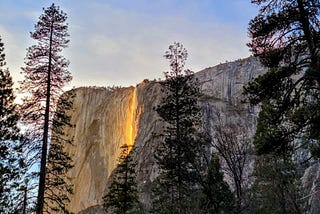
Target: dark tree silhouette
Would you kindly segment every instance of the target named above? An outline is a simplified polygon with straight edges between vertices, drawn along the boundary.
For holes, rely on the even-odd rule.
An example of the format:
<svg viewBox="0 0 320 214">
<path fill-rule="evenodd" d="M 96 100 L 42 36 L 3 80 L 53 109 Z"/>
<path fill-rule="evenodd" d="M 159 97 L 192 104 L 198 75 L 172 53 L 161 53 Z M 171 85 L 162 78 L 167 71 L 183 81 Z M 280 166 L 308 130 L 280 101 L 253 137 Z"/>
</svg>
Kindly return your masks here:
<svg viewBox="0 0 320 214">
<path fill-rule="evenodd" d="M 108 194 L 104 198 L 104 205 L 106 212 L 110 211 L 116 214 L 139 213 L 143 213 L 138 199 L 138 193 L 137 189 L 135 169 L 135 165 L 133 161 L 131 153 L 130 154 L 131 146 L 125 145 L 121 146 L 121 151 L 119 159 L 119 163 L 115 170 L 114 169 L 111 185 L 110 185 Z"/>
<path fill-rule="evenodd" d="M 241 119 L 230 121 L 229 120 L 225 121 L 223 119 L 219 113 L 217 113 L 217 119 L 215 122 L 214 130 L 215 132 L 212 145 L 215 150 L 216 155 L 222 160 L 223 165 L 223 169 L 231 180 L 232 185 L 234 189 L 236 201 L 236 213 L 246 213 L 246 209 L 248 206 L 248 193 L 250 181 L 248 181 L 249 173 L 250 156 L 252 155 L 252 143 L 248 133 L 249 129 Z"/>
<path fill-rule="evenodd" d="M 206 185 L 202 191 L 206 196 L 202 202 L 202 210 L 204 210 L 204 213 L 213 213 L 218 214 L 229 213 L 233 213 L 234 209 L 234 196 L 230 189 L 228 185 L 224 180 L 224 176 L 221 171 L 221 167 L 219 162 L 219 158 L 216 156 L 214 154 L 209 163 L 207 175 L 205 181 Z"/>
<path fill-rule="evenodd" d="M 264 119 L 259 119 L 258 129 L 254 141 L 258 154 L 269 153 L 275 152 L 279 154 L 284 153 L 291 153 L 293 149 L 303 145 L 295 145 L 292 143 L 294 138 L 304 138 L 307 146 L 316 157 L 319 153 L 319 141 L 320 137 L 319 126 L 320 113 L 319 90 L 320 79 L 319 70 L 320 66 L 319 55 L 319 28 L 320 24 L 319 19 L 320 6 L 318 1 L 312 0 L 296 0 L 292 1 L 272 0 L 253 0 L 260 8 L 259 14 L 250 22 L 249 28 L 249 32 L 251 39 L 249 46 L 254 55 L 258 56 L 263 65 L 268 67 L 269 71 L 265 74 L 256 78 L 245 87 L 245 91 L 248 96 L 249 100 L 252 104 L 262 104 L 262 109 L 260 114 L 263 114 Z"/>
<path fill-rule="evenodd" d="M 262 189 L 279 190 L 273 193 L 291 192 L 290 186 L 294 179 L 296 164 L 291 163 L 293 159 L 292 155 L 300 148 L 310 150 L 310 157 L 320 158 L 320 133 L 319 125 L 320 113 L 319 109 L 320 105 L 319 89 L 320 84 L 319 31 L 320 24 L 319 19 L 320 6 L 317 0 L 294 0 L 290 1 L 270 0 L 251 0 L 260 7 L 259 14 L 249 23 L 249 32 L 251 39 L 249 46 L 254 55 L 258 56 L 263 65 L 269 68 L 268 72 L 256 78 L 245 87 L 245 91 L 251 103 L 261 105 L 256 133 L 254 139 L 255 150 L 259 156 L 256 163 L 255 170 L 257 176 L 255 185 L 256 190 Z M 299 205 L 302 201 L 294 197 L 288 197 L 292 194 L 285 194 L 276 198 L 281 201 L 277 204 L 267 203 L 262 202 L 261 204 L 273 206 L 274 212 L 285 213 L 289 212 L 297 213 L 301 212 Z M 274 166 L 261 163 L 271 157 Z M 265 182 L 265 177 L 273 177 L 274 182 Z M 274 183 L 281 184 L 281 187 L 274 187 Z M 277 170 L 278 176 L 274 176 L 273 171 Z M 299 185 L 292 185 L 297 189 Z M 276 208 L 278 204 L 282 208 Z M 269 172 L 272 174 L 263 174 Z"/>
<path fill-rule="evenodd" d="M 17 106 L 14 102 L 15 98 L 13 91 L 13 84 L 9 69 L 4 67 L 6 66 L 4 50 L 4 44 L 0 37 L 0 176 L 0 213 L 13 213 L 17 208 L 14 200 L 19 187 L 18 181 L 23 169 L 23 160 L 20 156 L 21 152 L 21 140 L 22 140 L 18 126 L 19 115 L 17 111 Z"/>
<path fill-rule="evenodd" d="M 74 90 L 70 90 L 72 91 L 65 92 L 60 98 L 57 104 L 57 108 L 54 117 L 52 125 L 52 134 L 46 169 L 46 187 L 45 191 L 44 212 L 49 213 L 65 213 L 69 214 L 70 212 L 67 208 L 67 206 L 70 201 L 69 197 L 73 192 L 73 187 L 71 179 L 67 173 L 73 166 L 71 155 L 66 151 L 66 146 L 73 147 L 73 136 L 71 136 L 65 131 L 74 127 L 71 123 L 71 117 L 69 116 L 73 110 L 73 102 L 75 95 Z"/>
<path fill-rule="evenodd" d="M 35 31 L 31 33 L 31 37 L 38 42 L 36 45 L 31 46 L 28 50 L 23 70 L 25 78 L 21 83 L 21 91 L 29 94 L 23 101 L 22 109 L 23 115 L 23 122 L 30 127 L 35 138 L 31 141 L 35 148 L 42 151 L 37 153 L 35 159 L 41 158 L 39 178 L 39 186 L 36 212 L 39 214 L 43 212 L 46 173 L 46 166 L 48 146 L 52 126 L 52 120 L 56 107 L 57 100 L 62 93 L 63 86 L 71 80 L 71 75 L 67 69 L 69 62 L 59 53 L 68 45 L 68 26 L 66 22 L 67 17 L 65 13 L 59 9 L 60 8 L 53 4 L 45 10 L 40 17 L 38 22 L 35 26 Z"/>
<path fill-rule="evenodd" d="M 179 43 L 175 43 L 169 46 L 169 50 L 165 52 L 164 57 L 169 60 L 171 70 L 165 73 L 166 80 L 162 84 L 165 95 L 161 104 L 155 109 L 166 124 L 164 135 L 164 141 L 159 144 L 156 151 L 156 159 L 160 168 L 159 184 L 162 188 L 158 189 L 157 197 L 164 199 L 160 194 L 165 194 L 167 199 L 167 204 L 159 202 L 159 208 L 164 210 L 165 206 L 169 209 L 169 213 L 183 213 L 186 206 L 185 201 L 190 190 L 189 170 L 190 166 L 190 160 L 194 159 L 195 155 L 192 150 L 194 141 L 193 133 L 195 132 L 195 127 L 199 117 L 200 117 L 199 110 L 197 103 L 197 97 L 199 93 L 198 88 L 193 85 L 194 75 L 188 70 L 184 70 L 185 62 L 187 58 L 187 50 Z M 155 202 L 154 208 L 158 207 Z"/>
</svg>

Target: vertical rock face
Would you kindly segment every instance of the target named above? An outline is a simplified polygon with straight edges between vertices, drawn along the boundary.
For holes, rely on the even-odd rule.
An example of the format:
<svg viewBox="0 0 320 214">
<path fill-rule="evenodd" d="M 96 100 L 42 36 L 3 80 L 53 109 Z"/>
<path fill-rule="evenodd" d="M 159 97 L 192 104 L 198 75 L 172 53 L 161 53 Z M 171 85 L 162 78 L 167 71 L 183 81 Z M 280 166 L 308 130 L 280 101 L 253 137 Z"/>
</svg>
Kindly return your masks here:
<svg viewBox="0 0 320 214">
<path fill-rule="evenodd" d="M 76 95 L 74 104 L 74 111 L 72 117 L 72 123 L 76 126 L 68 131 L 69 135 L 74 137 L 74 146 L 67 148 L 73 159 L 75 167 L 70 172 L 69 176 L 73 179 L 74 189 L 74 194 L 71 198 L 70 207 L 72 211 L 76 213 L 87 208 L 101 203 L 106 184 L 107 179 L 110 175 L 117 164 L 117 159 L 119 155 L 119 147 L 125 143 L 132 146 L 137 130 L 138 116 L 136 117 L 135 112 L 138 112 L 136 106 L 136 90 L 134 87 L 124 88 L 111 91 L 104 88 L 80 88 L 76 90 Z"/>
<path fill-rule="evenodd" d="M 105 213 L 101 207 L 102 198 L 105 194 L 109 177 L 117 165 L 117 161 L 120 151 L 120 146 L 124 144 L 134 145 L 135 150 L 134 159 L 137 163 L 136 170 L 139 189 L 144 193 L 140 194 L 140 200 L 147 206 L 150 202 L 150 196 L 146 190 L 157 175 L 158 170 L 153 158 L 153 152 L 158 140 L 157 135 L 162 132 L 163 124 L 154 109 L 161 102 L 162 94 L 160 83 L 145 81 L 135 87 L 121 88 L 81 88 L 75 89 L 74 110 L 72 114 L 72 122 L 75 126 L 66 130 L 67 135 L 74 136 L 74 145 L 66 148 L 74 162 L 74 167 L 69 173 L 74 185 L 74 191 L 69 206 L 70 211 L 83 214 L 92 213 Z M 249 136 L 254 133 L 258 109 L 242 103 L 243 97 L 242 93 L 244 85 L 252 79 L 266 71 L 255 58 L 251 57 L 246 59 L 228 63 L 205 69 L 195 74 L 200 84 L 202 95 L 200 102 L 204 120 L 202 126 L 213 134 L 218 115 L 225 121 L 236 121 L 246 125 Z M 310 213 L 319 213 L 320 193 L 319 189 L 320 173 L 319 165 L 315 164 L 306 170 L 302 182 L 309 198 Z M 248 169 L 252 168 L 252 164 Z"/>
<path fill-rule="evenodd" d="M 74 110 L 72 114 L 72 122 L 76 127 L 66 131 L 70 136 L 74 136 L 74 146 L 66 148 L 74 160 L 74 167 L 68 175 L 73 179 L 74 191 L 69 205 L 70 211 L 77 213 L 84 210 L 90 213 L 90 208 L 102 204 L 102 198 L 106 191 L 108 178 L 116 166 L 120 150 L 120 146 L 124 144 L 134 144 L 135 150 L 134 158 L 138 163 L 136 168 L 139 188 L 144 189 L 157 176 L 157 169 L 153 159 L 153 150 L 157 140 L 156 135 L 162 131 L 163 124 L 154 109 L 160 102 L 162 94 L 160 83 L 146 81 L 134 87 L 109 89 L 92 87 L 75 89 L 76 94 L 74 104 Z M 233 62 L 219 65 L 196 73 L 203 95 L 200 105 L 202 106 L 205 119 L 205 126 L 210 130 L 214 124 L 215 112 L 220 112 L 225 120 L 233 120 L 247 117 L 250 113 L 245 105 L 241 107 L 241 94 L 243 85 L 255 76 L 264 71 L 255 58 L 249 58 Z M 141 199 L 145 204 L 149 204 L 149 194 L 141 195 Z M 254 125 L 254 119 L 250 120 Z"/>
<path fill-rule="evenodd" d="M 309 211 L 310 214 L 316 214 L 320 213 L 320 164 L 316 163 L 306 169 L 303 177 L 302 178 L 302 183 L 304 191 L 304 198 L 307 202 L 308 207 L 310 208 Z"/>
<path fill-rule="evenodd" d="M 75 89 L 76 94 L 72 116 L 73 129 L 66 130 L 67 134 L 74 137 L 74 145 L 66 149 L 74 159 L 74 168 L 70 171 L 69 175 L 73 180 L 75 194 L 71 198 L 69 209 L 75 213 L 104 213 L 101 208 L 102 198 L 106 192 L 108 179 L 117 164 L 117 159 L 120 152 L 120 146 L 124 144 L 135 145 L 134 159 L 137 163 L 136 169 L 139 190 L 145 191 L 157 175 L 157 168 L 153 158 L 153 151 L 157 142 L 157 134 L 162 132 L 163 124 L 154 109 L 160 103 L 162 95 L 160 83 L 145 81 L 135 87 L 110 89 L 104 88 L 81 88 Z M 218 114 L 225 121 L 239 121 L 247 126 L 248 134 L 253 135 L 256 125 L 257 109 L 241 103 L 243 99 L 242 93 L 244 85 L 248 83 L 251 79 L 266 71 L 255 58 L 251 57 L 246 59 L 228 63 L 205 69 L 195 74 L 200 84 L 202 95 L 200 102 L 204 118 L 204 127 L 214 135 L 214 127 Z M 308 189 L 315 189 L 316 182 L 320 179 L 318 168 L 310 169 L 304 178 Z M 148 191 L 140 195 L 141 200 L 146 206 L 151 203 Z"/>
<path fill-rule="evenodd" d="M 243 86 L 249 82 L 253 78 L 266 72 L 266 69 L 262 67 L 256 58 L 250 57 L 245 59 L 218 65 L 214 67 L 208 68 L 196 73 L 196 75 L 199 80 L 201 84 L 201 91 L 205 94 L 223 101 L 228 102 L 235 106 L 239 106 L 243 97 L 242 93 L 243 91 Z"/>
</svg>

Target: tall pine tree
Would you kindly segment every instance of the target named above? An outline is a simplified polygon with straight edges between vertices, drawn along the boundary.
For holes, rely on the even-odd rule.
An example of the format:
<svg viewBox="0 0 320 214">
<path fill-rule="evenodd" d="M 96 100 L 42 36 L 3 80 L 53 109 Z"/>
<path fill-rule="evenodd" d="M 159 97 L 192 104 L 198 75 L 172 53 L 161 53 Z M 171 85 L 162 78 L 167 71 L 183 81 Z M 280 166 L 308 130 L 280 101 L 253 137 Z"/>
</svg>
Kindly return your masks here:
<svg viewBox="0 0 320 214">
<path fill-rule="evenodd" d="M 48 148 L 48 144 L 52 127 L 52 121 L 58 99 L 62 92 L 63 86 L 71 80 L 71 75 L 67 69 L 69 62 L 60 54 L 63 48 L 67 47 L 68 41 L 68 26 L 66 23 L 67 15 L 62 11 L 56 5 L 52 4 L 51 6 L 44 10 L 44 12 L 40 17 L 38 22 L 35 26 L 35 31 L 31 33 L 31 37 L 38 42 L 36 45 L 31 46 L 28 50 L 23 71 L 25 75 L 25 79 L 21 83 L 21 91 L 29 94 L 23 101 L 22 109 L 23 115 L 23 122 L 31 128 L 34 138 L 31 143 L 38 144 L 34 146 L 39 152 L 35 151 L 36 159 L 41 158 L 40 164 L 39 183 L 36 212 L 39 214 L 43 212 L 46 171 L 46 167 Z"/>
<path fill-rule="evenodd" d="M 8 69 L 9 68 L 5 68 L 6 62 L 5 63 L 4 45 L 0 39 L 0 176 L 0 213 L 13 213 L 19 207 L 16 207 L 18 201 L 14 201 L 19 186 L 17 182 L 22 171 L 22 167 L 21 163 L 24 161 L 20 158 L 20 146 L 21 137 L 18 125 L 19 115 L 17 111 L 17 106 L 14 102 L 15 98 L 13 91 L 13 85 L 12 78 Z"/>
<path fill-rule="evenodd" d="M 163 90 L 165 95 L 161 103 L 156 110 L 165 123 L 164 140 L 157 145 L 155 157 L 160 168 L 160 174 L 156 182 L 154 190 L 154 200 L 153 209 L 155 213 L 185 213 L 190 203 L 190 196 L 195 185 L 194 172 L 196 171 L 195 167 L 195 162 L 199 160 L 199 153 L 198 149 L 200 143 L 197 138 L 201 115 L 198 105 L 199 89 L 193 74 L 188 70 L 184 70 L 185 62 L 187 58 L 187 50 L 179 43 L 175 43 L 170 45 L 164 56 L 169 60 L 171 71 L 165 73 L 166 80 L 162 82 Z"/>
</svg>

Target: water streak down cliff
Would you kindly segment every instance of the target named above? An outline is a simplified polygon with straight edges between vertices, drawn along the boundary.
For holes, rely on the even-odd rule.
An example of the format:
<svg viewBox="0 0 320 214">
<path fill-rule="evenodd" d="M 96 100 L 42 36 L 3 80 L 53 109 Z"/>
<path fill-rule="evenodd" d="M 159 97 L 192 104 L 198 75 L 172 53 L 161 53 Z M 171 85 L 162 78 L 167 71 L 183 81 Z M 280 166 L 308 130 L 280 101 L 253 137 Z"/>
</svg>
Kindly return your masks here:
<svg viewBox="0 0 320 214">
<path fill-rule="evenodd" d="M 144 193 L 139 195 L 141 200 L 146 206 L 150 203 L 150 196 L 147 190 L 148 186 L 157 175 L 158 170 L 153 158 L 153 151 L 157 141 L 153 134 L 162 132 L 163 124 L 154 109 L 159 103 L 163 94 L 159 83 L 146 81 L 134 87 L 111 89 L 103 88 L 81 88 L 75 89 L 76 95 L 74 99 L 74 110 L 71 116 L 75 127 L 66 130 L 67 134 L 74 137 L 74 145 L 66 149 L 74 160 L 74 167 L 69 174 L 72 179 L 75 194 L 71 197 L 70 210 L 75 213 L 97 213 L 96 208 L 102 204 L 102 198 L 106 192 L 108 179 L 115 167 L 116 167 L 121 145 L 125 144 L 134 145 L 135 149 L 134 159 L 137 163 L 136 170 L 139 189 Z M 202 94 L 200 105 L 204 116 L 204 127 L 213 134 L 217 112 L 225 121 L 240 120 L 247 124 L 249 134 L 253 134 L 256 125 L 257 109 L 241 103 L 243 86 L 256 76 L 266 71 L 255 58 L 251 57 L 246 59 L 219 65 L 196 73 Z M 311 181 L 310 188 L 314 186 Z"/>
<path fill-rule="evenodd" d="M 75 90 L 76 94 L 75 96 L 74 109 L 71 122 L 76 126 L 66 132 L 71 136 L 74 135 L 74 146 L 67 148 L 74 161 L 75 166 L 70 172 L 69 176 L 73 179 L 74 189 L 74 194 L 71 198 L 70 207 L 72 211 L 77 213 L 79 211 L 97 204 L 100 204 L 106 187 L 106 182 L 112 171 L 116 167 L 119 154 L 119 147 L 124 144 L 133 145 L 137 132 L 137 126 L 139 122 L 139 117 L 140 111 L 137 107 L 136 88 L 130 87 L 111 91 L 104 88 L 80 88 Z"/>
</svg>

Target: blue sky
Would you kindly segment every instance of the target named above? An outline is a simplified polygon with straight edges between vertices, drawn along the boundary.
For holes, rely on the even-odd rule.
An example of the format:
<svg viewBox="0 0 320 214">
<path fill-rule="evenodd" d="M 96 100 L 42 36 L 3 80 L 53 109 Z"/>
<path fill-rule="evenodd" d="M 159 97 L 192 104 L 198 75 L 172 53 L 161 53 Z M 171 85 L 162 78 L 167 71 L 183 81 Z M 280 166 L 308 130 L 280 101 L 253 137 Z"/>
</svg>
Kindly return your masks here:
<svg viewBox="0 0 320 214">
<path fill-rule="evenodd" d="M 198 71 L 207 67 L 213 66 L 222 62 L 248 57 L 250 54 L 246 44 L 248 42 L 247 31 L 248 22 L 257 14 L 257 8 L 247 0 L 60 0 L 55 2 L 68 16 L 70 40 L 69 47 L 65 49 L 64 54 L 70 61 L 70 70 L 74 78 L 69 87 L 82 86 L 134 85 L 145 79 L 163 78 L 163 72 L 168 69 L 168 63 L 162 56 L 170 44 L 176 41 L 181 42 L 189 52 L 189 56 L 186 67 L 194 71 Z M 54 2 L 45 0 L 0 0 L 0 34 L 6 48 L 7 64 L 16 82 L 21 79 L 20 69 L 23 65 L 23 61 L 26 54 L 26 48 L 35 43 L 29 36 L 29 32 L 33 31 L 38 18 L 42 13 L 42 8 L 49 6 Z"/>
</svg>

